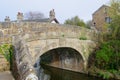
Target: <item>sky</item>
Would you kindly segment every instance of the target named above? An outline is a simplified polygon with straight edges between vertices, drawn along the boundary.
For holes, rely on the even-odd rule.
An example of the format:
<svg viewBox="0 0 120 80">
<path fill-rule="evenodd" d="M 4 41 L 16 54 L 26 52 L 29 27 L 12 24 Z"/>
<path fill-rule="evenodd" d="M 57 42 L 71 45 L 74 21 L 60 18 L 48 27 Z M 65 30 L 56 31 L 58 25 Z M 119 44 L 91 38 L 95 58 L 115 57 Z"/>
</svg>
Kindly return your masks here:
<svg viewBox="0 0 120 80">
<path fill-rule="evenodd" d="M 1 0 L 0 5 L 0 21 L 4 21 L 5 16 L 9 16 L 11 20 L 16 20 L 16 16 L 18 12 L 21 12 L 25 14 L 26 13 L 32 11 L 37 11 L 43 13 L 48 19 L 49 15 L 49 11 L 52 9 L 54 9 L 56 14 L 56 17 L 60 23 L 64 23 L 65 20 L 69 18 L 69 19 L 75 16 L 80 16 L 78 17 L 84 21 L 84 22 L 88 22 L 87 21 L 92 19 L 92 14 L 100 7 L 104 4 L 108 4 L 110 0 Z"/>
</svg>

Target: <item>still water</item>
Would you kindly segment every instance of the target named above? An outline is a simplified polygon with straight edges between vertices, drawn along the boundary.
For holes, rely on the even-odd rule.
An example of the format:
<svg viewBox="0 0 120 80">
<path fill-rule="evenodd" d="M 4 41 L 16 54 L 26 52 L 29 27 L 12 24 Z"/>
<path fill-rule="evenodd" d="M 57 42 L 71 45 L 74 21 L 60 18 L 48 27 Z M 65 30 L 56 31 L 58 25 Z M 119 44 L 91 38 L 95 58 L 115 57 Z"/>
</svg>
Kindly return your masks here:
<svg viewBox="0 0 120 80">
<path fill-rule="evenodd" d="M 95 77 L 87 75 L 83 73 L 72 71 L 59 68 L 47 65 L 43 64 L 41 66 L 43 67 L 44 71 L 45 74 L 49 75 L 49 79 L 47 78 L 46 80 L 104 80 L 96 77 Z"/>
</svg>

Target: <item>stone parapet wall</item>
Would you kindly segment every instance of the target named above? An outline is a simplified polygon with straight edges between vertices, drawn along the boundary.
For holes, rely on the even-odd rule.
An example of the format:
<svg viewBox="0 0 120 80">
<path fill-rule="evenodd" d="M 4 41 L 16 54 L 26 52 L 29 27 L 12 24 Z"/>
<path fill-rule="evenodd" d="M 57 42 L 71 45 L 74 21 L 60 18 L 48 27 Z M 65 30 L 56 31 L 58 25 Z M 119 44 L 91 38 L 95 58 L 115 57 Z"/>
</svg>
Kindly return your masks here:
<svg viewBox="0 0 120 80">
<path fill-rule="evenodd" d="M 0 44 L 5 43 L 11 43 L 12 41 L 12 36 L 21 34 L 25 35 L 24 34 L 28 37 L 27 40 L 29 41 L 37 39 L 48 39 L 52 38 L 50 39 L 56 38 L 54 39 L 59 38 L 65 37 L 68 38 L 70 37 L 71 38 L 78 38 L 78 39 L 82 37 L 82 38 L 84 37 L 88 40 L 97 40 L 97 35 L 95 31 L 93 30 L 87 29 L 82 27 L 69 25 L 54 24 L 48 23 L 32 22 L 18 22 L 20 23 L 14 22 L 2 22 L 4 23 L 0 23 Z"/>
<path fill-rule="evenodd" d="M 11 43 L 12 39 L 12 36 L 18 34 L 18 29 L 14 23 L 4 22 L 5 23 L 0 23 L 0 44 L 7 43 Z"/>
</svg>

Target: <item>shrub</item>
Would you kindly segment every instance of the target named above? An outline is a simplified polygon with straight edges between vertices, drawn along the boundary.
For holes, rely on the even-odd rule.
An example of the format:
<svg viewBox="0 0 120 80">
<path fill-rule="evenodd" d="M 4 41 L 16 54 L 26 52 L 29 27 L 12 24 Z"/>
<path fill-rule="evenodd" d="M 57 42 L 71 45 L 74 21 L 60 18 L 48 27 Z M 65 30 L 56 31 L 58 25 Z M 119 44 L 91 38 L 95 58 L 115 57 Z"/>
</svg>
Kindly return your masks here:
<svg viewBox="0 0 120 80">
<path fill-rule="evenodd" d="M 120 41 L 116 40 L 111 40 L 113 41 L 109 41 L 102 44 L 100 48 L 96 53 L 96 60 L 95 64 L 98 68 L 108 70 L 115 69 L 113 70 L 118 70 L 120 65 Z"/>
<path fill-rule="evenodd" d="M 11 44 L 2 44 L 4 45 L 0 45 L 0 53 L 4 55 L 4 56 L 7 60 L 8 61 L 11 63 L 12 56 L 13 50 L 13 48 Z"/>
</svg>

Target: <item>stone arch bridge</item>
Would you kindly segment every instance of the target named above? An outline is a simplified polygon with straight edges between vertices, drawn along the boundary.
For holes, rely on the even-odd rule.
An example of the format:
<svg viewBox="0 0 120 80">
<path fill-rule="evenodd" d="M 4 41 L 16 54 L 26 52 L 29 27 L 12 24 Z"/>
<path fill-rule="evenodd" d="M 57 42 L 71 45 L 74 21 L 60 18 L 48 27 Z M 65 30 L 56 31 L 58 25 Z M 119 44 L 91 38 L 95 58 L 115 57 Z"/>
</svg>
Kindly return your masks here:
<svg viewBox="0 0 120 80">
<path fill-rule="evenodd" d="M 95 31 L 90 29 L 83 28 L 83 27 L 67 25 L 55 24 L 48 23 L 32 22 L 21 22 L 17 23 L 13 22 L 7 22 L 3 23 L 0 23 L 0 38 L 1 44 L 6 43 L 11 43 L 14 45 L 15 53 L 15 60 L 18 71 L 18 72 L 20 75 L 21 80 L 26 80 L 31 77 L 30 76 L 30 75 L 34 75 L 29 73 L 34 73 L 36 76 L 33 65 L 34 65 L 41 55 L 42 55 L 46 52 L 53 49 L 64 47 L 72 48 L 79 52 L 79 53 L 82 57 L 84 62 L 84 66 L 86 69 L 89 56 L 95 48 L 97 44 L 97 35 Z M 38 77 L 34 76 L 35 80 L 37 80 L 37 78 Z"/>
</svg>

